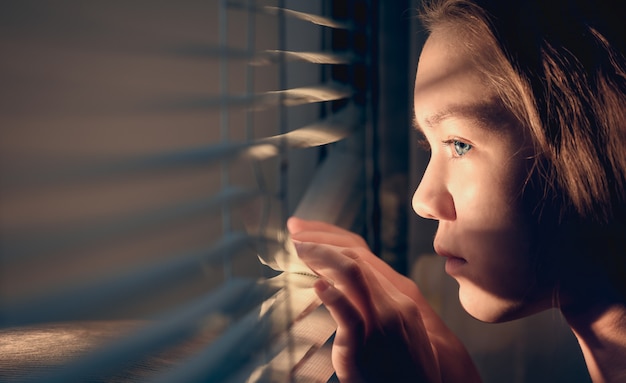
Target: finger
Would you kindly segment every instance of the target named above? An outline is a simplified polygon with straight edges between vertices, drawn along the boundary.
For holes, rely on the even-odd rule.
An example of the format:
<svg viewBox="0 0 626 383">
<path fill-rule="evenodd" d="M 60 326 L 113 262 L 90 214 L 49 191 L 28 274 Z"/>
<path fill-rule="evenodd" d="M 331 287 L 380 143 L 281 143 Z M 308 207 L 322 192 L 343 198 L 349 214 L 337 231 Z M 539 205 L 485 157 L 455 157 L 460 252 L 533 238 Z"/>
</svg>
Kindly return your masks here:
<svg viewBox="0 0 626 383">
<path fill-rule="evenodd" d="M 363 272 L 368 275 L 368 279 L 377 281 L 370 284 L 372 300 L 375 304 L 376 316 L 368 320 L 369 325 L 388 335 L 395 333 L 400 339 L 411 340 L 416 342 L 412 349 L 415 354 L 415 360 L 428 361 L 432 364 L 436 364 L 435 356 L 436 352 L 432 345 L 426 328 L 424 324 L 420 308 L 411 298 L 403 294 L 394 284 L 373 268 L 363 268 Z"/>
<path fill-rule="evenodd" d="M 414 303 L 421 319 L 429 330 L 435 333 L 446 334 L 451 333 L 445 324 L 431 306 L 419 289 L 415 282 L 403 275 L 399 274 L 381 259 L 377 257 L 367 251 L 356 249 L 363 260 L 372 265 L 372 270 L 380 282 L 384 291 L 390 292 L 394 292 L 395 300 L 399 301 L 408 306 Z M 403 301 L 403 296 L 406 296 L 413 303 Z M 381 300 L 381 296 L 373 296 L 373 299 Z M 371 254 L 371 256 L 365 256 Z M 396 295 L 401 294 L 402 296 Z"/>
<path fill-rule="evenodd" d="M 302 231 L 292 234 L 292 238 L 299 241 L 306 242 L 324 243 L 335 246 L 344 247 L 363 247 L 367 248 L 364 242 L 356 239 L 352 236 L 349 236 L 342 233 L 319 231 L 305 230 L 307 231 Z"/>
<path fill-rule="evenodd" d="M 352 375 L 358 374 L 354 365 L 357 352 L 363 347 L 366 331 L 366 327 L 365 322 L 359 311 L 342 292 L 321 278 L 314 284 L 314 288 L 318 296 L 328 310 L 330 314 L 337 324 L 337 330 L 334 337 L 332 354 L 333 356 L 333 365 L 342 382 L 357 381 L 362 381 L 364 380 Z M 350 376 L 356 379 L 349 380 Z"/>
<path fill-rule="evenodd" d="M 391 316 L 399 312 L 416 322 L 421 320 L 421 316 L 418 308 L 415 302 L 401 291 L 396 285 L 377 270 L 373 268 L 363 268 L 364 273 L 369 274 L 367 278 L 377 281 L 371 283 L 371 294 L 373 302 L 376 302 L 376 310 L 380 321 L 385 322 Z"/>
<path fill-rule="evenodd" d="M 348 230 L 322 221 L 306 220 L 296 217 L 290 217 L 287 222 L 287 227 L 292 235 L 304 231 L 313 231 L 347 235 L 353 239 L 364 247 L 368 247 L 362 237 Z"/>
<path fill-rule="evenodd" d="M 384 317 L 396 311 L 398 307 L 398 303 L 404 298 L 408 299 L 397 289 L 395 285 L 382 274 L 372 267 L 371 265 L 364 261 L 355 253 L 355 262 L 361 266 L 359 268 L 364 276 L 364 279 L 368 281 L 368 285 L 370 290 L 370 298 L 373 303 L 375 317 L 370 318 L 378 322 L 384 321 Z"/>
<path fill-rule="evenodd" d="M 320 279 L 315 282 L 314 287 L 316 293 L 322 302 L 328 309 L 338 326 L 342 326 L 348 328 L 352 334 L 362 338 L 364 331 L 364 323 L 359 311 L 342 292 L 324 279 Z"/>
<path fill-rule="evenodd" d="M 309 230 L 317 231 L 332 232 L 340 232 L 351 233 L 344 229 L 326 222 L 313 220 L 306 220 L 298 217 L 292 216 L 287 221 L 287 227 L 292 233 Z"/>
<path fill-rule="evenodd" d="M 394 334 L 401 339 L 419 341 L 419 346 L 413 348 L 417 356 L 416 360 L 434 361 L 434 353 L 426 329 L 423 324 L 420 312 L 415 302 L 398 290 L 394 284 L 380 273 L 361 260 L 358 254 L 344 250 L 343 254 L 354 261 L 359 267 L 367 283 L 371 305 L 370 311 L 360 319 L 354 317 L 354 313 L 350 312 L 353 306 L 346 306 L 350 301 L 341 302 L 345 295 L 336 295 L 326 281 L 320 282 L 316 289 L 323 289 L 328 291 L 330 298 L 325 298 L 319 295 L 321 300 L 327 299 L 332 302 L 327 307 L 335 311 L 336 321 L 348 321 L 341 323 L 349 328 L 351 321 L 356 321 L 365 333 L 351 332 L 345 329 L 346 333 L 341 335 L 341 341 L 339 345 L 345 344 L 349 347 L 357 346 L 354 336 L 368 334 L 372 331 L 381 331 L 386 334 Z"/>
<path fill-rule="evenodd" d="M 325 244 L 311 243 L 296 243 L 299 257 L 315 272 L 330 280 L 352 300 L 361 312 L 368 326 L 378 323 L 378 319 L 381 315 L 387 315 L 394 311 L 393 304 L 397 305 L 399 300 L 406 298 L 396 287 L 392 282 L 366 262 L 362 260 L 360 253 L 369 254 L 374 257 L 371 253 L 363 251 L 357 251 Z"/>
<path fill-rule="evenodd" d="M 307 266 L 317 274 L 333 282 L 335 288 L 340 290 L 355 306 L 361 313 L 364 318 L 371 318 L 373 314 L 374 305 L 371 299 L 371 292 L 370 285 L 371 281 L 366 278 L 366 275 L 361 268 L 365 264 L 357 262 L 358 257 L 354 252 L 350 252 L 343 248 L 324 244 L 301 242 L 295 242 L 298 255 Z"/>
<path fill-rule="evenodd" d="M 425 299 L 419 290 L 415 282 L 405 276 L 400 274 L 396 271 L 388 264 L 380 258 L 371 253 L 368 249 L 357 249 L 361 259 L 371 265 L 374 269 L 388 280 L 393 281 L 393 285 L 404 294 L 408 296 L 417 303 L 422 304 L 426 303 Z"/>
<path fill-rule="evenodd" d="M 325 243 L 336 246 L 351 247 L 362 247 L 369 250 L 369 247 L 362 237 L 354 233 L 347 230 L 325 222 L 318 221 L 306 220 L 296 217 L 290 217 L 287 222 L 287 226 L 291 234 L 293 239 L 304 242 L 308 242 Z M 370 257 L 365 257 L 364 259 L 378 269 L 384 270 L 384 274 L 396 273 L 382 260 L 372 254 Z"/>
</svg>

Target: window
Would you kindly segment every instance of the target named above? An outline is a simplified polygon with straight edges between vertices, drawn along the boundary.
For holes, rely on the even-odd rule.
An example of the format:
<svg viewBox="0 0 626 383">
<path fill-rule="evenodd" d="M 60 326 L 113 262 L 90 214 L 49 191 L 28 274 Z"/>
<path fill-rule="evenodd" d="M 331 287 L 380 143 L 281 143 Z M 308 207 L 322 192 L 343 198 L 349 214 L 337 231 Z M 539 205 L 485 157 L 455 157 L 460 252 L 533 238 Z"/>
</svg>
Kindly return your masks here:
<svg viewBox="0 0 626 383">
<path fill-rule="evenodd" d="M 372 52 L 373 5 L 367 1 L 183 1 L 85 2 L 74 0 L 52 5 L 31 1 L 5 1 L 0 12 L 1 46 L 7 54 L 0 64 L 2 83 L 0 150 L 1 321 L 0 380 L 93 381 L 282 381 L 331 377 L 328 342 L 334 325 L 300 277 L 277 272 L 260 263 L 257 253 L 267 258 L 285 253 L 284 219 L 295 212 L 305 217 L 334 221 L 367 234 L 374 231 L 364 224 L 377 211 L 373 183 L 375 169 L 371 88 L 376 77 Z"/>
</svg>

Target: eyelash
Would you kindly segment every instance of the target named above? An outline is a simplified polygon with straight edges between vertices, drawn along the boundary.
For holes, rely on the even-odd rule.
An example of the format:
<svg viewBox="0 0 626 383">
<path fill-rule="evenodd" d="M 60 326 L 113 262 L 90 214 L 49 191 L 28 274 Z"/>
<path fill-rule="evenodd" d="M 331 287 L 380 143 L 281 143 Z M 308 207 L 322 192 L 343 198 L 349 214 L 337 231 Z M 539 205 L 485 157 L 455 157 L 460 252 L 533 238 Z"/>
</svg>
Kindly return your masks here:
<svg viewBox="0 0 626 383">
<path fill-rule="evenodd" d="M 453 159 L 454 158 L 460 158 L 466 155 L 473 147 L 472 145 L 460 140 L 456 139 L 448 139 L 450 140 L 442 141 L 442 144 L 446 147 L 452 146 L 451 150 Z M 458 143 L 459 144 L 466 145 L 467 149 L 464 153 L 460 154 L 459 154 L 456 147 Z"/>
<path fill-rule="evenodd" d="M 447 148 L 451 145 L 453 145 L 452 151 L 454 151 L 452 154 L 452 158 L 458 159 L 464 156 L 472 149 L 473 149 L 473 145 L 467 143 L 461 140 L 455 139 L 451 139 L 442 141 L 443 146 Z M 424 150 L 430 152 L 431 148 L 428 141 L 425 137 L 421 137 L 417 140 L 417 144 Z M 454 146 L 458 143 L 459 144 L 467 145 L 468 147 L 467 151 L 462 154 L 458 154 Z"/>
</svg>

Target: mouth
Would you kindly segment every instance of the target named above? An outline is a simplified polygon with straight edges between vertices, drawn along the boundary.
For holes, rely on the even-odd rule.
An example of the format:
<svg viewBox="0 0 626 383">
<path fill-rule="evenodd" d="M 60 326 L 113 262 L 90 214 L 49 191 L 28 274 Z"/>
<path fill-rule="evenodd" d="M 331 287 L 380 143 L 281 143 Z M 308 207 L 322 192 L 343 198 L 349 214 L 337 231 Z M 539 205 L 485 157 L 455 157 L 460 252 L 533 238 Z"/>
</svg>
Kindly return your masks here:
<svg viewBox="0 0 626 383">
<path fill-rule="evenodd" d="M 439 247 L 435 246 L 435 250 L 437 254 L 441 256 L 446 258 L 445 269 L 446 273 L 452 276 L 458 274 L 461 270 L 467 263 L 467 260 L 461 257 L 455 255 Z"/>
</svg>

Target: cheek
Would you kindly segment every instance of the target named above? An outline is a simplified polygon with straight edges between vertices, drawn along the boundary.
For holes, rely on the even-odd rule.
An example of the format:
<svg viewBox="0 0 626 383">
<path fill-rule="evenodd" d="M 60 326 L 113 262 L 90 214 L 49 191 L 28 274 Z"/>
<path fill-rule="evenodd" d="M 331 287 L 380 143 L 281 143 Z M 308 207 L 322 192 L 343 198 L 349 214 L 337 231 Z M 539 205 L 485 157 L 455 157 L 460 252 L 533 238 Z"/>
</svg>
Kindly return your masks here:
<svg viewBox="0 0 626 383">
<path fill-rule="evenodd" d="M 477 319 L 488 322 L 500 322 L 516 319 L 533 314 L 551 307 L 552 291 L 551 287 L 540 282 L 537 278 L 534 265 L 526 255 L 519 251 L 487 252 L 494 249 L 485 249 L 484 258 L 473 263 L 471 271 L 467 275 L 457 279 L 459 283 L 459 298 L 463 306 L 468 313 Z"/>
<path fill-rule="evenodd" d="M 489 290 L 507 289 L 516 290 L 533 279 L 533 264 L 530 252 L 530 240 L 528 233 L 523 224 L 498 217 L 494 217 L 491 223 L 476 224 L 464 230 L 460 239 L 464 245 L 464 250 L 471 265 L 475 282 L 483 285 Z"/>
<path fill-rule="evenodd" d="M 526 235 L 526 230 L 517 230 L 516 225 L 511 225 L 508 230 L 488 231 L 481 232 L 469 230 L 464 239 L 464 247 L 467 252 L 468 261 L 465 273 L 457 279 L 460 286 L 459 297 L 466 311 L 479 320 L 490 322 L 498 322 L 516 319 L 550 307 L 551 288 L 543 284 L 538 280 L 537 269 L 530 250 L 530 240 Z"/>
<path fill-rule="evenodd" d="M 456 176 L 452 178 L 449 184 L 459 224 L 472 226 L 488 231 L 516 231 L 520 222 L 524 221 L 524 209 L 519 197 L 522 184 L 517 176 L 512 177 L 513 169 L 477 169 L 469 167 L 459 168 Z"/>
<path fill-rule="evenodd" d="M 471 275 L 468 276 L 471 282 L 486 291 L 490 291 L 501 296 L 505 299 L 516 299 L 528 294 L 529 286 L 535 284 L 534 265 L 531 250 L 531 232 L 528 225 L 529 219 L 520 197 L 523 177 L 523 171 L 510 167 L 497 169 L 487 172 L 475 173 L 465 172 L 474 181 L 463 187 L 463 183 L 455 183 L 456 192 L 454 196 L 457 213 L 455 236 L 471 264 Z"/>
</svg>

